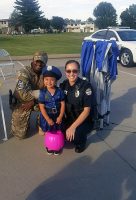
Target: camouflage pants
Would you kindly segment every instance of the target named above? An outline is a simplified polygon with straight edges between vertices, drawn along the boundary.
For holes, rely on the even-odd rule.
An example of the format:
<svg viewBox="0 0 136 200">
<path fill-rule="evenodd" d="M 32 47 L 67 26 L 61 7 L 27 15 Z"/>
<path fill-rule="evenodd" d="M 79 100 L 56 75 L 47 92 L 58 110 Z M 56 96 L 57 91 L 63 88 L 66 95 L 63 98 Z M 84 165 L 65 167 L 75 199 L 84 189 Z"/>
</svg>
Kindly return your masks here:
<svg viewBox="0 0 136 200">
<path fill-rule="evenodd" d="M 20 139 L 22 139 L 26 137 L 27 132 L 29 125 L 30 121 L 30 117 L 31 113 L 32 110 L 26 111 L 23 110 L 19 107 L 15 107 L 17 108 L 14 108 L 12 113 L 11 128 L 11 133 L 16 137 Z"/>
</svg>

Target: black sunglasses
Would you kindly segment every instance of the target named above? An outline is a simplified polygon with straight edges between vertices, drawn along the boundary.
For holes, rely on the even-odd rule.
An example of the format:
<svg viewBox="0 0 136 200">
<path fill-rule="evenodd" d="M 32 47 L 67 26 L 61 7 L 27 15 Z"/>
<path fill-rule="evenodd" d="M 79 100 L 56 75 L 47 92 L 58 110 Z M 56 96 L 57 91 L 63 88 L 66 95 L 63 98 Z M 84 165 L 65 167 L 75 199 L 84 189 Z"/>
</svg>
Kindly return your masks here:
<svg viewBox="0 0 136 200">
<path fill-rule="evenodd" d="M 74 73 L 74 74 L 78 73 L 79 70 L 75 69 L 71 70 L 66 70 L 66 73 L 71 74 L 69 73 Z"/>
</svg>

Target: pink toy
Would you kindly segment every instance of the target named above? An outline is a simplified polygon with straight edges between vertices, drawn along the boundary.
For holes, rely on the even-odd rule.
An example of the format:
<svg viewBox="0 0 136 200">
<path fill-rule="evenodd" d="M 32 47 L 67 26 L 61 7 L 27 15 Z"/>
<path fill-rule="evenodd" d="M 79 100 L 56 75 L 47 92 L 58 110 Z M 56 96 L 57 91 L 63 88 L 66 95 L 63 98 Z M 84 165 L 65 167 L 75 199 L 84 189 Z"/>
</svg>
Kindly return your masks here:
<svg viewBox="0 0 136 200">
<path fill-rule="evenodd" d="M 47 150 L 59 151 L 63 148 L 64 144 L 64 137 L 63 133 L 59 130 L 52 130 L 54 131 L 50 131 L 46 132 L 45 136 L 44 137 L 44 144 L 45 148 L 49 149 Z"/>
</svg>

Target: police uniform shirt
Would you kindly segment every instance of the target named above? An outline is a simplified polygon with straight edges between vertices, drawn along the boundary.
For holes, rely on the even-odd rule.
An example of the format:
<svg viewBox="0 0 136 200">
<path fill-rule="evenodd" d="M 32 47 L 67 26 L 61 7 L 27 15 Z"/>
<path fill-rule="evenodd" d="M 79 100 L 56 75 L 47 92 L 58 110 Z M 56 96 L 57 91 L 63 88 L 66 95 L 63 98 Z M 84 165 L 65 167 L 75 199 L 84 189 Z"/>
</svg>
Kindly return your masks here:
<svg viewBox="0 0 136 200">
<path fill-rule="evenodd" d="M 75 111 L 75 117 L 78 117 L 81 112 L 83 111 L 84 107 L 91 107 L 92 91 L 90 83 L 85 80 L 83 80 L 80 78 L 78 78 L 76 82 L 73 86 L 70 86 L 69 82 L 70 81 L 66 80 L 60 85 L 61 87 L 64 91 L 65 95 L 66 107 L 66 111 L 67 117 L 71 117 L 72 114 L 73 116 Z"/>
<path fill-rule="evenodd" d="M 50 109 L 54 108 L 57 109 L 57 112 L 59 108 L 60 110 L 60 102 L 63 101 L 64 101 L 64 94 L 62 90 L 60 88 L 56 87 L 56 89 L 54 95 L 53 95 L 45 88 L 41 90 L 40 89 L 40 93 L 39 97 L 38 102 L 45 105 L 45 108 Z"/>
<path fill-rule="evenodd" d="M 60 102 L 63 101 L 64 101 L 64 94 L 62 90 L 58 88 L 56 88 L 56 90 L 54 94 L 55 95 L 51 95 L 51 93 L 45 88 L 41 90 L 40 89 L 40 93 L 39 100 L 38 98 L 39 103 L 44 104 L 46 111 L 49 117 L 55 122 L 58 116 L 59 116 L 60 110 Z M 40 115 L 40 117 L 39 122 L 40 126 L 42 129 L 42 130 L 46 132 L 46 131 L 50 130 L 50 126 L 49 125 L 43 116 L 41 112 Z"/>
</svg>

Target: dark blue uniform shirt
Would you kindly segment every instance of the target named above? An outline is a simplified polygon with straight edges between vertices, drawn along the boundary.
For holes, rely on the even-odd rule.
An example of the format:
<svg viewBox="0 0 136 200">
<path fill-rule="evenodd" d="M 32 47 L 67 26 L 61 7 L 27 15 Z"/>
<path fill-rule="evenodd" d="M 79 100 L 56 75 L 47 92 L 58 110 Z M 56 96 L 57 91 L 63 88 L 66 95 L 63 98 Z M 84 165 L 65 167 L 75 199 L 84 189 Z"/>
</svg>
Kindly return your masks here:
<svg viewBox="0 0 136 200">
<path fill-rule="evenodd" d="M 62 90 L 60 88 L 56 87 L 56 90 L 53 96 L 46 88 L 45 88 L 41 90 L 40 89 L 40 93 L 38 101 L 39 103 L 44 104 L 46 111 L 50 118 L 55 122 L 60 113 L 61 100 L 62 101 L 64 101 L 64 94 Z M 40 127 L 41 127 L 43 131 L 46 131 L 50 129 L 48 128 L 50 128 L 48 124 L 40 112 Z"/>
<path fill-rule="evenodd" d="M 66 115 L 68 120 L 72 122 L 75 121 L 82 111 L 83 111 L 84 107 L 89 107 L 91 108 L 92 95 L 92 91 L 90 83 L 85 80 L 83 80 L 80 78 L 78 78 L 76 82 L 73 86 L 70 86 L 69 82 L 70 81 L 66 80 L 60 85 L 65 94 L 66 110 Z"/>
</svg>

